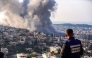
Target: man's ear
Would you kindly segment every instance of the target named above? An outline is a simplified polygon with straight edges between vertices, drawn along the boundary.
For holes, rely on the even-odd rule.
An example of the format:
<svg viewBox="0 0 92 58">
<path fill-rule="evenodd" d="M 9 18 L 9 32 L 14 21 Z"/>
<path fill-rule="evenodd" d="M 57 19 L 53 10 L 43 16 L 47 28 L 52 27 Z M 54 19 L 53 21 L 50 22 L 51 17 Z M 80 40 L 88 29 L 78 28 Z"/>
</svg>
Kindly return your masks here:
<svg viewBox="0 0 92 58">
<path fill-rule="evenodd" d="M 67 37 L 67 34 L 65 34 L 65 37 Z"/>
</svg>

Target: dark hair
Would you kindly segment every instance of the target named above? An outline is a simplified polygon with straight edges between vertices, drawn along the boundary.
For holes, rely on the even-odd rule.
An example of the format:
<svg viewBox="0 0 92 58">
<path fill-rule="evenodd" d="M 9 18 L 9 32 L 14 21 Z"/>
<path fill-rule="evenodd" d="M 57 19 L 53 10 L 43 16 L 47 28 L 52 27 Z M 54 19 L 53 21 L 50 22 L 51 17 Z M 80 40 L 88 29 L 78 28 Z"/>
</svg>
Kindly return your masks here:
<svg viewBox="0 0 92 58">
<path fill-rule="evenodd" d="M 73 30 L 72 29 L 68 29 L 67 28 L 66 33 L 69 35 L 73 34 Z"/>
</svg>

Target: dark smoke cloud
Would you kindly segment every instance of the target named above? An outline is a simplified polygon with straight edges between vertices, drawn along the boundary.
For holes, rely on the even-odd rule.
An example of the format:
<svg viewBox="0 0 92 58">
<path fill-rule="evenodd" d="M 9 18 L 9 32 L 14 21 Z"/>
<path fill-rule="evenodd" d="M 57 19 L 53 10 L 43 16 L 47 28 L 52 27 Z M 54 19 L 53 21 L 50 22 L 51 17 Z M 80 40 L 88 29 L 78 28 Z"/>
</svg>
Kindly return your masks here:
<svg viewBox="0 0 92 58">
<path fill-rule="evenodd" d="M 22 6 L 23 10 L 22 8 L 22 13 L 20 15 L 23 17 L 28 14 L 27 11 L 29 2 L 31 1 L 27 0 L 23 0 Z"/>
<path fill-rule="evenodd" d="M 1 18 L 4 20 L 0 21 L 0 24 L 6 25 L 19 28 L 24 28 L 28 29 L 33 32 L 34 31 L 36 31 L 48 33 L 55 33 L 56 31 L 53 26 L 51 20 L 50 21 L 51 12 L 55 10 L 55 6 L 56 4 L 55 0 L 24 0 L 23 3 L 19 3 L 18 0 L 0 0 L 0 7 L 2 11 L 1 11 L 5 17 Z"/>
</svg>

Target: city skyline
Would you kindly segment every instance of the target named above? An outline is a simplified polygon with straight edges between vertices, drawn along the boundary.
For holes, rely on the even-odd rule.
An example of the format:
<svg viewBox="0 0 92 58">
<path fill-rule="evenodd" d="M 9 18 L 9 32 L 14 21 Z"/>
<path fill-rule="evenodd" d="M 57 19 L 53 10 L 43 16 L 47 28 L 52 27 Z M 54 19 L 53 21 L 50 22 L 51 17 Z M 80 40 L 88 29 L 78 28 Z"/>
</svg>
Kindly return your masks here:
<svg viewBox="0 0 92 58">
<path fill-rule="evenodd" d="M 92 23 L 90 22 L 71 22 L 59 21 L 52 21 L 53 24 L 83 24 L 92 25 Z"/>
</svg>

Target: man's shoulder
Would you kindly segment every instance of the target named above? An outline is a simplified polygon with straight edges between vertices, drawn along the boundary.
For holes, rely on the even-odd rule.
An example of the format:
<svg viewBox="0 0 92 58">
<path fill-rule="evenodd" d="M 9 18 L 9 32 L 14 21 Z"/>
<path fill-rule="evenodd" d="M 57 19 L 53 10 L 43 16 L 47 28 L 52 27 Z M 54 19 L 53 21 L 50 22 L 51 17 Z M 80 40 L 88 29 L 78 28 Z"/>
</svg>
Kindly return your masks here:
<svg viewBox="0 0 92 58">
<path fill-rule="evenodd" d="M 67 44 L 71 41 L 68 40 L 63 43 L 66 44 Z"/>
<path fill-rule="evenodd" d="M 76 39 L 77 42 L 82 42 L 78 39 Z"/>
<path fill-rule="evenodd" d="M 68 40 L 64 42 L 64 44 L 68 44 L 72 42 L 71 40 Z M 81 43 L 81 41 L 77 39 L 75 39 L 76 42 Z"/>
</svg>

